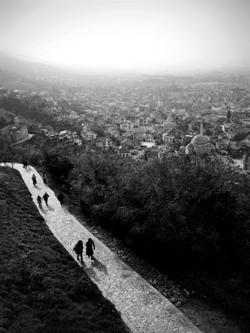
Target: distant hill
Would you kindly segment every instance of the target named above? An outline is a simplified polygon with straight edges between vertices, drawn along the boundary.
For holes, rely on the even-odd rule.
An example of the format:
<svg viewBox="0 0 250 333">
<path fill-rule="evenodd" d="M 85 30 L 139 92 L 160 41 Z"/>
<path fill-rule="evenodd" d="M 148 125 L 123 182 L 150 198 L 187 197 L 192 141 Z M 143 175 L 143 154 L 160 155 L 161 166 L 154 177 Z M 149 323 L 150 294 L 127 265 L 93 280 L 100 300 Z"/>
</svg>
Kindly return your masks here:
<svg viewBox="0 0 250 333">
<path fill-rule="evenodd" d="M 111 303 L 104 298 L 98 289 L 55 238 L 47 227 L 43 219 L 39 214 L 31 198 L 30 194 L 17 171 L 7 168 L 0 167 L 0 226 L 1 230 L 0 237 L 0 255 L 1 259 L 0 268 L 0 331 L 12 333 L 20 332 L 33 333 L 57 333 L 61 332 L 70 333 L 78 333 L 82 332 L 91 333 L 122 333 L 128 331 Z"/>
<path fill-rule="evenodd" d="M 232 82 L 236 83 L 243 82 L 249 84 L 250 80 L 250 69 L 241 68 L 231 69 L 222 69 L 214 71 L 178 74 L 163 73 L 148 74 L 136 72 L 116 72 L 112 73 L 106 72 L 89 72 L 85 69 L 77 68 L 66 66 L 59 66 L 47 63 L 43 63 L 13 56 L 0 52 L 0 87 L 3 86 L 20 89 L 29 90 L 49 89 L 51 87 L 63 85 L 66 86 L 82 85 L 86 84 L 89 85 L 98 83 L 113 84 L 117 85 L 129 82 L 142 82 L 146 81 L 152 84 L 161 84 L 167 82 L 171 84 L 188 84 L 199 83 Z"/>
</svg>

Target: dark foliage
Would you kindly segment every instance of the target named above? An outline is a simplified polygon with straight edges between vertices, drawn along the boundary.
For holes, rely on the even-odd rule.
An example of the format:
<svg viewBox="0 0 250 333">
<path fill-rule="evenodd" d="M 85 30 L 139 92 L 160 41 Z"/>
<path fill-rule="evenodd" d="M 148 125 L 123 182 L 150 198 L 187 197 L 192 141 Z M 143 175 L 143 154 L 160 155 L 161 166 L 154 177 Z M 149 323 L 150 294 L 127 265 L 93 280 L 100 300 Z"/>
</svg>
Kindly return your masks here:
<svg viewBox="0 0 250 333">
<path fill-rule="evenodd" d="M 86 153 L 76 159 L 72 155 L 71 164 L 57 156 L 50 156 L 49 161 L 52 167 L 57 167 L 53 174 L 62 174 L 63 179 L 67 181 L 80 199 L 80 204 L 83 211 L 94 222 L 111 231 L 121 238 L 128 240 L 136 251 L 163 268 L 173 267 L 183 269 L 184 266 L 192 267 L 214 267 L 223 264 L 233 265 L 245 269 L 249 269 L 249 259 L 250 223 L 249 219 L 250 205 L 248 201 L 250 190 L 248 177 L 239 174 L 233 169 L 218 161 L 208 162 L 204 165 L 194 165 L 183 157 L 171 157 L 164 160 L 155 160 L 144 163 L 133 162 L 127 159 L 121 159 L 111 154 L 94 154 Z"/>
<path fill-rule="evenodd" d="M 243 321 L 247 321 L 250 308 L 250 287 L 248 278 L 250 274 L 250 186 L 249 177 L 238 172 L 218 161 L 202 163 L 202 165 L 196 165 L 182 157 L 171 157 L 164 160 L 156 160 L 140 163 L 118 158 L 109 154 L 99 155 L 83 154 L 80 159 L 74 161 L 74 168 L 69 175 L 68 181 L 79 197 L 82 211 L 88 216 L 93 223 L 98 224 L 123 240 L 140 255 L 167 272 L 179 272 L 178 277 L 187 272 L 195 272 L 193 279 L 196 283 L 194 287 L 209 295 L 216 304 L 220 304 L 223 309 L 231 314 L 237 315 Z M 232 287 L 230 281 L 236 281 Z"/>
<path fill-rule="evenodd" d="M 240 174 L 233 169 L 218 161 L 208 161 L 198 165 L 194 164 L 182 156 L 138 162 L 119 157 L 109 152 L 105 153 L 95 153 L 83 152 L 76 157 L 74 153 L 68 150 L 66 156 L 52 148 L 47 147 L 45 154 L 48 168 L 55 178 L 66 184 L 74 198 L 78 198 L 82 210 L 92 223 L 98 224 L 126 242 L 135 252 L 163 270 L 180 272 L 191 271 L 197 271 L 197 280 L 202 269 L 211 276 L 216 272 L 229 272 L 225 280 L 234 278 L 233 272 L 237 275 L 244 286 L 250 273 L 250 201 L 250 186 L 249 177 Z M 217 287 L 221 289 L 220 295 L 225 294 L 220 298 L 222 305 L 231 304 L 231 310 L 235 312 L 235 306 L 230 300 L 229 293 L 224 288 L 224 282 L 218 283 Z M 250 309 L 248 296 L 244 296 L 246 301 L 242 303 L 242 309 Z M 217 303 L 217 299 L 212 291 L 212 287 L 207 287 L 207 292 Z M 234 294 L 241 298 L 241 284 Z M 249 294 L 250 286 L 245 289 Z M 210 285 L 203 283 L 204 287 Z"/>
<path fill-rule="evenodd" d="M 55 154 L 49 154 L 51 155 L 45 154 L 45 165 L 46 167 L 51 173 L 54 177 L 64 182 L 67 179 L 70 172 L 73 168 L 73 165 L 68 158 L 61 157 Z"/>
</svg>

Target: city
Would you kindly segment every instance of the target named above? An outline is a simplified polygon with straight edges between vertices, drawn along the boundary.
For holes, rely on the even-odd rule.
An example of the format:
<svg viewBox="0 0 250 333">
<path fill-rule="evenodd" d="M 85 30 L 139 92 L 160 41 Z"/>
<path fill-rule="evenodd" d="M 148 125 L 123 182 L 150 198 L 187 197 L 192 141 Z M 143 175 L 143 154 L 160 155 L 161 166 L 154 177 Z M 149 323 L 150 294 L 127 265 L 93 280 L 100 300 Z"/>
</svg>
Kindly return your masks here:
<svg viewBox="0 0 250 333">
<path fill-rule="evenodd" d="M 7 124 L 9 118 L 11 123 L 15 115 L 10 116 L 14 104 L 17 108 L 15 112 L 19 112 L 24 124 L 29 120 L 33 120 L 31 134 L 38 134 L 58 143 L 78 146 L 80 151 L 84 149 L 94 151 L 109 150 L 123 157 L 145 160 L 155 157 L 161 158 L 166 154 L 187 154 L 187 147 L 195 135 L 200 134 L 200 127 L 202 122 L 204 134 L 211 144 L 210 157 L 221 159 L 226 163 L 238 166 L 246 173 L 249 168 L 248 160 L 250 143 L 250 119 L 249 94 L 250 75 L 232 75 L 228 77 L 224 74 L 220 74 L 217 78 L 190 77 L 183 80 L 177 77 L 169 78 L 163 78 L 138 77 L 132 78 L 120 77 L 108 78 L 108 82 L 92 82 L 86 87 L 76 80 L 77 86 L 73 88 L 67 84 L 63 87 L 49 90 L 29 91 L 0 87 L 0 104 L 3 110 L 1 120 Z M 1 132 L 11 140 L 10 135 L 11 127 L 2 127 Z M 18 107 L 19 103 L 27 107 L 23 114 Z M 4 110 L 9 111 L 7 115 Z"/>
<path fill-rule="evenodd" d="M 250 4 L 247 0 L 135 0 L 131 1 L 117 0 L 0 0 L 0 227 L 0 332 L 27 333 L 249 333 L 250 329 L 250 119 L 250 46 L 248 37 Z"/>
</svg>

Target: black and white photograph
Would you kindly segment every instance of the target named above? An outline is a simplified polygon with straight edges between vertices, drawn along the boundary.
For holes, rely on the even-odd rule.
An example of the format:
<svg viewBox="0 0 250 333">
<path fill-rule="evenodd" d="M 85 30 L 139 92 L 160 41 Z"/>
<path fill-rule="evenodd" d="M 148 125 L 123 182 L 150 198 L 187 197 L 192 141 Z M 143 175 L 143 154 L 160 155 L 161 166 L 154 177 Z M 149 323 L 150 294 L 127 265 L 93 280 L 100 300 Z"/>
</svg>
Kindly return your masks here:
<svg viewBox="0 0 250 333">
<path fill-rule="evenodd" d="M 0 0 L 0 333 L 250 333 L 250 0 Z"/>
</svg>

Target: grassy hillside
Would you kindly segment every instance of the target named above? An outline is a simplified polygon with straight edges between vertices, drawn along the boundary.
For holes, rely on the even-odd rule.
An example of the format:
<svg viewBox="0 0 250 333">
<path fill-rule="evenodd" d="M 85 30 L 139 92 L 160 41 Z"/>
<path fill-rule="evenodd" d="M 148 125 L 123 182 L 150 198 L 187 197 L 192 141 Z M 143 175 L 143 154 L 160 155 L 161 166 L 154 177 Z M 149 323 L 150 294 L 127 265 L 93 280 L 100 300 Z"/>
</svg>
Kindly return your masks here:
<svg viewBox="0 0 250 333">
<path fill-rule="evenodd" d="M 30 194 L 17 171 L 6 168 L 0 168 L 0 226 L 1 230 L 0 237 L 0 305 L 0 332 L 34 333 L 39 332 L 92 333 L 116 333 L 128 331 L 111 303 L 105 300 L 97 288 L 54 237 L 50 232 L 37 210 L 31 199 Z"/>
</svg>

